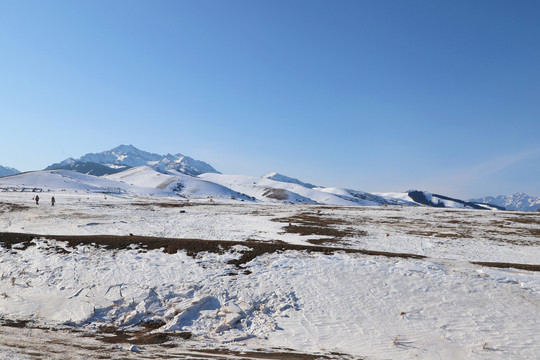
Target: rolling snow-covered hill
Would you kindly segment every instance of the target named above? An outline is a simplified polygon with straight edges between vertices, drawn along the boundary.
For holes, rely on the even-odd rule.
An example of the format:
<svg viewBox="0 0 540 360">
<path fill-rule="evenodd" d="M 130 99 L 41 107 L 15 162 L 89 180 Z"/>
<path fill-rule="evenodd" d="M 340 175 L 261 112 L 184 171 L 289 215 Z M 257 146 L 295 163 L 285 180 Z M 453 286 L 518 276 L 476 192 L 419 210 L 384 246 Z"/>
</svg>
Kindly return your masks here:
<svg viewBox="0 0 540 360">
<path fill-rule="evenodd" d="M 244 201 L 254 201 L 249 196 L 239 193 L 221 185 L 207 181 L 172 170 L 167 173 L 158 172 L 153 168 L 149 166 L 141 166 L 123 171 L 123 172 L 105 176 L 105 178 L 136 186 L 143 188 L 150 188 L 162 190 L 171 194 L 173 193 L 184 198 L 217 198 L 230 199 Z"/>
<path fill-rule="evenodd" d="M 477 199 L 471 199 L 470 202 L 476 202 L 488 204 L 506 208 L 507 210 L 528 211 L 536 211 L 540 210 L 540 197 L 533 197 L 523 193 L 517 193 L 510 196 L 506 196 L 502 195 L 497 197 L 489 196 L 483 198 Z"/>
<path fill-rule="evenodd" d="M 267 177 L 253 177 L 241 175 L 228 175 L 213 173 L 208 173 L 192 176 L 177 170 L 162 168 L 158 170 L 155 166 L 144 165 L 102 176 L 96 176 L 65 169 L 36 171 L 0 178 L 0 189 L 7 191 L 19 191 L 36 189 L 36 191 L 59 191 L 124 194 L 131 196 L 176 198 L 180 200 L 211 199 L 222 202 L 241 201 L 264 203 L 303 204 L 315 204 L 341 206 L 421 206 L 476 209 L 494 209 L 488 206 L 477 204 L 426 192 L 414 191 L 403 193 L 389 193 L 373 194 L 356 190 L 339 188 L 307 187 L 300 184 L 301 182 L 277 181 Z M 286 180 L 291 178 L 284 176 L 279 178 Z"/>
<path fill-rule="evenodd" d="M 140 188 L 116 181 L 95 176 L 78 173 L 73 171 L 60 169 L 61 170 L 48 170 L 27 172 L 0 179 L 0 187 L 9 188 L 12 190 L 34 189 L 37 191 L 65 191 L 108 192 L 117 193 L 124 192 L 137 193 L 141 195 L 147 195 L 152 193 L 151 189 Z"/>
<path fill-rule="evenodd" d="M 20 173 L 20 171 L 10 167 L 5 167 L 0 165 L 0 177 L 8 176 L 13 175 Z"/>
<path fill-rule="evenodd" d="M 345 199 L 334 194 L 310 188 L 294 183 L 277 181 L 266 178 L 260 178 L 247 176 L 216 174 L 207 173 L 198 176 L 203 179 L 225 186 L 234 190 L 248 195 L 263 201 L 279 202 L 298 203 L 305 203 L 350 206 L 358 204 L 349 199 Z M 372 206 L 377 204 L 368 204 Z"/>
<path fill-rule="evenodd" d="M 129 168 L 147 165 L 151 166 L 158 170 L 162 171 L 175 170 L 188 175 L 197 175 L 208 172 L 216 173 L 219 172 L 210 165 L 206 163 L 181 154 L 173 154 L 162 155 L 151 153 L 138 149 L 131 145 L 121 145 L 116 148 L 98 153 L 90 153 L 83 156 L 78 159 L 69 158 L 59 163 L 52 164 L 45 170 L 62 169 L 72 170 L 78 172 L 100 176 L 115 173 Z"/>
</svg>

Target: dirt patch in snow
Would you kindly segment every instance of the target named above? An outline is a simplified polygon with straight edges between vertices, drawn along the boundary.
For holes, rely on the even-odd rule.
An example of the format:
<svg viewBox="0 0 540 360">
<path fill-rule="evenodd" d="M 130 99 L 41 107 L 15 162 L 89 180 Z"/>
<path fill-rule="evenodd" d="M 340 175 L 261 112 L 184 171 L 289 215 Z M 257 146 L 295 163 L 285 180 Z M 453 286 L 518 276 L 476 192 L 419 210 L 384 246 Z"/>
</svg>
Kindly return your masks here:
<svg viewBox="0 0 540 360">
<path fill-rule="evenodd" d="M 525 224 L 529 224 L 536 225 L 540 226 L 540 213 L 520 213 L 513 216 L 507 216 L 505 219 L 511 222 L 515 222 Z"/>
<path fill-rule="evenodd" d="M 188 201 L 184 201 L 182 202 L 135 202 L 131 204 L 132 206 L 143 207 L 152 207 L 152 206 L 164 208 L 179 208 L 183 207 L 194 206 L 198 204 L 187 202 Z"/>
<path fill-rule="evenodd" d="M 0 202 L 0 213 L 14 212 L 17 211 L 24 211 L 30 208 L 28 206 L 12 203 Z"/>
<path fill-rule="evenodd" d="M 143 323 L 141 327 L 138 331 L 120 329 L 115 326 L 104 326 L 100 328 L 99 333 L 103 335 L 97 335 L 97 339 L 106 343 L 114 344 L 127 343 L 137 345 L 150 345 L 163 344 L 179 338 L 187 340 L 191 338 L 192 334 L 189 332 L 165 333 L 152 333 L 152 331 L 164 325 L 164 323 L 158 322 Z"/>
<path fill-rule="evenodd" d="M 276 218 L 272 221 L 289 224 L 283 227 L 284 232 L 298 234 L 302 236 L 324 236 L 325 238 L 311 239 L 307 241 L 313 244 L 320 245 L 327 243 L 334 243 L 342 241 L 345 238 L 354 238 L 366 236 L 368 232 L 349 226 L 351 223 L 343 219 L 326 216 L 319 211 L 317 213 L 305 212 L 289 217 L 283 218 Z"/>
<path fill-rule="evenodd" d="M 323 355 L 299 353 L 292 350 L 289 352 L 285 352 L 281 351 L 275 352 L 262 351 L 258 352 L 251 351 L 243 352 L 216 349 L 212 350 L 204 349 L 206 350 L 198 350 L 197 353 L 203 353 L 219 357 L 227 358 L 233 356 L 234 358 L 245 359 L 269 359 L 267 360 L 276 359 L 301 360 L 332 359 L 351 359 L 352 357 L 344 354 L 336 353 L 332 353 L 329 355 Z M 355 359 L 361 360 L 362 358 L 355 357 Z"/>
<path fill-rule="evenodd" d="M 23 328 L 27 327 L 30 321 L 28 320 L 20 320 L 4 319 L 0 319 L 0 326 L 10 327 L 15 328 Z"/>
</svg>

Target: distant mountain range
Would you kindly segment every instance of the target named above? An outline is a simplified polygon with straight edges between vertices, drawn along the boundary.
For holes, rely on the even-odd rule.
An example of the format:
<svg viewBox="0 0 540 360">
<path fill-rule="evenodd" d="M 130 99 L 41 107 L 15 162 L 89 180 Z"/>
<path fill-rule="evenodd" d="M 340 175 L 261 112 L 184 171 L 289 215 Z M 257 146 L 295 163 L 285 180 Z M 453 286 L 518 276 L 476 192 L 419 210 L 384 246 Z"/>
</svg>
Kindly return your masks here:
<svg viewBox="0 0 540 360">
<path fill-rule="evenodd" d="M 20 173 L 21 172 L 13 168 L 1 166 L 0 164 L 0 177 L 8 176 L 13 175 Z"/>
<path fill-rule="evenodd" d="M 113 149 L 97 153 L 90 153 L 85 155 L 78 159 L 69 158 L 61 162 L 50 165 L 44 170 L 64 169 L 71 170 L 90 175 L 101 176 L 116 173 L 130 168 L 147 165 L 159 171 L 167 171 L 174 170 L 184 174 L 195 176 L 204 173 L 220 173 L 210 165 L 206 163 L 181 154 L 171 155 L 173 154 L 161 155 L 142 151 L 131 145 L 121 145 Z"/>
<path fill-rule="evenodd" d="M 495 197 L 489 196 L 483 198 L 475 199 L 471 199 L 470 201 L 479 203 L 483 203 L 495 205 L 504 208 L 508 210 L 525 211 L 540 211 L 540 197 L 532 197 L 523 193 L 517 193 L 510 196 L 499 196 Z"/>
<path fill-rule="evenodd" d="M 510 196 L 488 197 L 466 201 L 424 191 L 412 190 L 401 193 L 370 193 L 350 189 L 322 187 L 274 172 L 258 177 L 230 175 L 223 175 L 207 163 L 181 154 L 173 154 L 160 155 L 140 150 L 131 145 L 121 145 L 116 148 L 98 153 L 89 153 L 77 159 L 70 158 L 46 167 L 46 176 L 53 189 L 57 187 L 55 177 L 61 173 L 63 178 L 74 178 L 78 184 L 84 183 L 94 190 L 101 189 L 119 188 L 127 192 L 146 194 L 176 195 L 185 198 L 222 198 L 250 201 L 368 206 L 390 205 L 493 210 L 503 210 L 536 211 L 540 209 L 540 197 L 536 198 L 520 193 Z M 18 186 L 19 182 L 27 185 L 46 186 L 38 182 L 44 177 L 22 174 L 14 177 L 1 179 L 0 186 Z M 21 173 L 16 169 L 0 166 L 0 178 Z M 83 174 L 90 176 L 80 179 L 71 172 Z M 50 170 L 70 170 L 67 172 L 59 173 Z M 26 182 L 20 182 L 24 178 Z"/>
</svg>

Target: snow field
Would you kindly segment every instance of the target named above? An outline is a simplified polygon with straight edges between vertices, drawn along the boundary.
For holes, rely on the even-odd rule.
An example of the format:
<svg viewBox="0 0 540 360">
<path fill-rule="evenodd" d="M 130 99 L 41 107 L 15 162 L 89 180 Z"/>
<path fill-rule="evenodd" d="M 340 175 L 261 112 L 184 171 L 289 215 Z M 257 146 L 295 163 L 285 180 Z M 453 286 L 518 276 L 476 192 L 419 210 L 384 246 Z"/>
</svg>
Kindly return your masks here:
<svg viewBox="0 0 540 360">
<path fill-rule="evenodd" d="M 287 348 L 310 352 L 336 352 L 371 358 L 482 359 L 535 358 L 540 354 L 537 315 L 540 298 L 540 286 L 538 274 L 524 271 L 487 269 L 460 262 L 436 262 L 424 260 L 396 259 L 347 254 L 323 255 L 292 251 L 258 257 L 245 267 L 252 273 L 229 276 L 236 269 L 226 261 L 239 256 L 234 253 L 221 254 L 202 253 L 195 259 L 182 252 L 174 254 L 137 249 L 116 251 L 86 246 L 70 248 L 59 242 L 36 239 L 27 249 L 1 250 L 0 313 L 2 318 L 23 319 L 52 326 L 66 325 L 98 335 L 102 325 L 128 329 L 150 322 L 162 324 L 155 332 L 192 332 L 192 342 L 237 347 L 240 341 L 246 347 Z"/>
<path fill-rule="evenodd" d="M 31 326 L 76 330 L 96 338 L 113 336 L 102 331 L 105 326 L 132 331 L 147 323 L 157 325 L 149 334 L 192 333 L 189 340 L 171 338 L 168 343 L 178 348 L 162 348 L 156 345 L 140 345 L 133 349 L 147 356 L 172 354 L 182 348 L 225 348 L 241 351 L 248 349 L 293 349 L 301 352 L 324 354 L 338 353 L 355 358 L 379 359 L 398 358 L 445 359 L 534 359 L 540 357 L 539 338 L 540 273 L 513 269 L 497 269 L 473 265 L 469 261 L 490 261 L 537 264 L 540 257 L 535 214 L 400 207 L 335 207 L 306 205 L 210 204 L 207 200 L 184 202 L 167 198 L 112 196 L 81 191 L 42 193 L 40 206 L 32 202 L 33 193 L 0 193 L 0 231 L 52 235 L 139 235 L 213 240 L 258 241 L 278 241 L 309 246 L 312 239 L 332 238 L 318 235 L 301 235 L 287 230 L 289 220 L 297 227 L 304 226 L 299 219 L 319 217 L 321 225 L 330 229 L 352 228 L 352 235 L 324 245 L 340 248 L 377 250 L 425 255 L 425 259 L 390 258 L 338 252 L 332 255 L 294 251 L 261 255 L 239 269 L 227 262 L 240 257 L 245 248 L 241 246 L 222 254 L 203 252 L 192 258 L 183 251 L 173 254 L 140 248 L 135 243 L 131 249 L 117 250 L 82 245 L 70 247 L 64 242 L 37 237 L 31 246 L 0 247 L 0 321 L 30 320 Z M 30 328 L 0 333 L 0 353 L 17 359 L 26 357 L 14 344 L 38 330 Z M 85 345 L 68 333 L 61 340 L 66 344 L 81 344 L 80 357 L 92 357 L 92 345 Z M 132 357 L 131 344 L 106 344 L 119 356 Z M 40 335 L 52 342 L 62 334 Z M 44 347 L 52 359 L 56 348 Z M 51 207 L 49 201 L 54 194 L 58 205 Z"/>
</svg>

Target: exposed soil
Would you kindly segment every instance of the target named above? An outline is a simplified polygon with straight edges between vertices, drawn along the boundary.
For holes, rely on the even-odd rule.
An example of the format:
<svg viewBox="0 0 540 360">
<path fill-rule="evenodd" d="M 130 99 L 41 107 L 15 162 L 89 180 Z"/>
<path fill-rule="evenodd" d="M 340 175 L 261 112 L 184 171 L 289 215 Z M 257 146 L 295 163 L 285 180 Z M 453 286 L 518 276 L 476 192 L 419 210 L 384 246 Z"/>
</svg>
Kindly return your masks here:
<svg viewBox="0 0 540 360">
<path fill-rule="evenodd" d="M 149 333 L 165 324 L 157 322 L 155 323 L 148 323 L 142 324 L 142 328 L 140 330 L 134 331 L 120 329 L 114 326 L 105 326 L 100 328 L 100 333 L 105 335 L 97 336 L 97 339 L 106 343 L 114 344 L 123 343 L 127 343 L 137 345 L 163 344 L 179 338 L 187 340 L 191 338 L 192 334 L 190 332 L 168 333 Z"/>
<path fill-rule="evenodd" d="M 152 207 L 152 206 L 164 208 L 179 208 L 198 205 L 197 204 L 191 203 L 186 201 L 184 202 L 173 202 L 175 203 L 169 202 L 137 202 L 131 203 L 132 206 L 145 207 Z"/>
<path fill-rule="evenodd" d="M 18 320 L 4 319 L 0 319 L 0 326 L 10 327 L 17 328 L 26 328 L 29 323 L 29 321 L 27 320 Z"/>
<path fill-rule="evenodd" d="M 428 231 L 408 231 L 407 234 L 414 235 L 430 237 L 447 238 L 451 238 L 455 239 L 460 238 L 467 238 L 471 237 L 465 234 L 449 233 L 442 232 Z"/>
<path fill-rule="evenodd" d="M 19 211 L 23 211 L 28 209 L 29 207 L 30 206 L 16 204 L 12 203 L 0 202 L 0 213 L 12 212 Z"/>
<path fill-rule="evenodd" d="M 351 357 L 344 354 L 332 353 L 329 355 L 320 355 L 300 353 L 291 351 L 289 352 L 278 351 L 280 352 L 256 351 L 240 352 L 228 350 L 219 350 L 221 349 L 209 350 L 199 350 L 196 352 L 210 354 L 216 356 L 222 356 L 227 357 L 231 355 L 243 359 L 276 359 L 299 360 L 315 360 L 319 359 L 323 360 L 328 359 L 350 359 Z M 355 359 L 359 360 L 363 359 L 355 357 Z"/>
<path fill-rule="evenodd" d="M 302 236 L 324 236 L 328 238 L 311 239 L 307 241 L 313 244 L 320 245 L 327 243 L 341 242 L 345 238 L 362 237 L 367 235 L 366 231 L 357 229 L 351 226 L 353 224 L 345 220 L 333 217 L 326 216 L 319 211 L 318 213 L 305 212 L 286 218 L 276 218 L 272 221 L 289 224 L 283 227 L 284 232 L 298 234 Z"/>
<path fill-rule="evenodd" d="M 511 222 L 515 222 L 525 224 L 531 224 L 540 226 L 540 214 L 536 213 L 522 213 L 518 214 L 514 215 L 516 216 L 506 217 L 505 219 Z"/>
<path fill-rule="evenodd" d="M 531 271 L 540 271 L 540 265 L 528 264 L 507 263 L 493 262 L 470 262 L 473 264 L 489 267 L 502 268 L 512 268 Z"/>
</svg>

